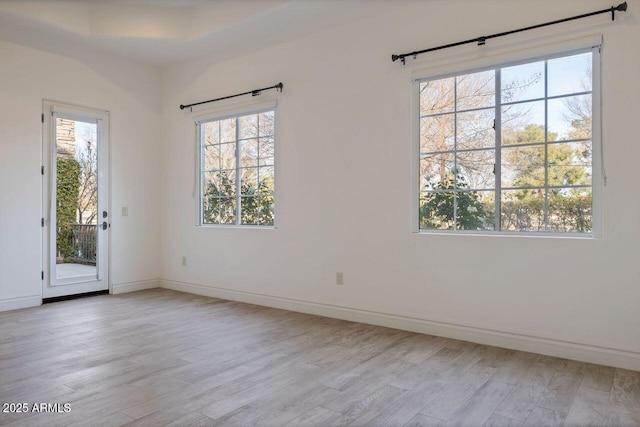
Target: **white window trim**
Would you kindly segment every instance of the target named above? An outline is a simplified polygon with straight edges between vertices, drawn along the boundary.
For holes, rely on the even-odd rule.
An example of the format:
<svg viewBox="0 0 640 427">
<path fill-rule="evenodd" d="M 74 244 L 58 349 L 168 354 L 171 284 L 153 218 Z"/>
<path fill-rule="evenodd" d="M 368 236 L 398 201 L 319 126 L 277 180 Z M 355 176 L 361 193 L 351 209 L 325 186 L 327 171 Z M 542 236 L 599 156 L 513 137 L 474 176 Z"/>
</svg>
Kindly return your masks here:
<svg viewBox="0 0 640 427">
<path fill-rule="evenodd" d="M 602 35 L 596 35 L 551 45 L 539 46 L 529 49 L 510 52 L 483 58 L 441 65 L 415 71 L 412 74 L 411 95 L 411 109 L 412 113 L 411 134 L 411 232 L 416 234 L 433 235 L 481 236 L 510 237 L 533 237 L 590 240 L 602 238 L 603 230 L 603 187 L 604 182 L 603 169 L 604 153 L 602 137 Z M 593 154 L 592 165 L 592 233 L 529 232 L 478 230 L 430 230 L 420 229 L 419 218 L 420 170 L 419 172 L 420 144 L 419 84 L 421 80 L 432 80 L 516 65 L 570 55 L 574 53 L 590 51 L 593 53 L 592 58 L 592 119 L 592 150 Z"/>
<path fill-rule="evenodd" d="M 231 229 L 270 230 L 277 229 L 278 213 L 277 191 L 278 187 L 278 175 L 277 171 L 279 168 L 278 162 L 277 147 L 278 122 L 277 117 L 277 100 L 268 100 L 263 102 L 246 104 L 246 103 L 209 110 L 193 116 L 195 132 L 194 180 L 192 197 L 195 199 L 196 211 L 196 227 L 219 229 Z M 203 193 L 201 176 L 203 164 L 201 145 L 201 125 L 205 123 L 236 117 L 263 113 L 267 111 L 274 111 L 274 203 L 274 221 L 273 225 L 231 224 L 214 224 L 204 223 L 203 218 Z"/>
</svg>

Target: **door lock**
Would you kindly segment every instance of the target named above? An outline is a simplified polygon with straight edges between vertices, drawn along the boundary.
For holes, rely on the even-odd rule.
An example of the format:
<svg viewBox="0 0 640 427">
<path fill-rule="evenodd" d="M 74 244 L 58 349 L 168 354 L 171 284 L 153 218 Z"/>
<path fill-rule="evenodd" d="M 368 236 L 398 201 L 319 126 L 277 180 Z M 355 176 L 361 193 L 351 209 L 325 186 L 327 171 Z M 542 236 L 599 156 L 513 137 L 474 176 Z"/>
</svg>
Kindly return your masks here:
<svg viewBox="0 0 640 427">
<path fill-rule="evenodd" d="M 108 214 L 106 210 L 102 213 L 103 218 L 107 218 Z"/>
</svg>

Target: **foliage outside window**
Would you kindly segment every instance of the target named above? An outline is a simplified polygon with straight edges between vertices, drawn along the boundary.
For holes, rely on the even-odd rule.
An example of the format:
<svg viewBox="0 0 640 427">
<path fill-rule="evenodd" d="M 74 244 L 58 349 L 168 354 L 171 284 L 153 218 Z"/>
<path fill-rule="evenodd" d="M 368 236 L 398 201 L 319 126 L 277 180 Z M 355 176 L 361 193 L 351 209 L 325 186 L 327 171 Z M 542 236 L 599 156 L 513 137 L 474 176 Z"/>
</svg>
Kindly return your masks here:
<svg viewBox="0 0 640 427">
<path fill-rule="evenodd" d="M 57 157 L 56 162 L 57 201 L 56 208 L 56 226 L 57 234 L 56 245 L 57 256 L 67 259 L 76 255 L 74 248 L 73 224 L 75 223 L 77 211 L 79 206 L 78 195 L 81 183 L 80 176 L 82 172 L 80 163 L 75 158 L 69 158 Z"/>
<path fill-rule="evenodd" d="M 274 200 L 274 162 L 275 148 L 274 125 L 274 110 L 254 114 L 242 115 L 224 119 L 200 123 L 201 193 L 201 224 L 268 226 L 274 226 L 275 217 Z"/>
<path fill-rule="evenodd" d="M 419 229 L 424 230 L 457 230 L 566 233 L 591 233 L 593 205 L 592 162 L 593 155 L 592 134 L 592 66 L 593 54 L 591 50 L 582 53 L 438 79 L 419 81 L 420 148 L 419 181 Z"/>
</svg>

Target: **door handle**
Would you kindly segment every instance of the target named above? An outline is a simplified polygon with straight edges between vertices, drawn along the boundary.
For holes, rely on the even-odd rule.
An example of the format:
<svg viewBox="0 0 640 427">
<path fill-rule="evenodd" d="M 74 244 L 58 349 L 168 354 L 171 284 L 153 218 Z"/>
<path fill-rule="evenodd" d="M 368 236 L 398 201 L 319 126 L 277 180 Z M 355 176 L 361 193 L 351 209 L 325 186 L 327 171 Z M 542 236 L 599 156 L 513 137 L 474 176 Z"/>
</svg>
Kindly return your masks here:
<svg viewBox="0 0 640 427">
<path fill-rule="evenodd" d="M 103 230 L 107 230 L 108 226 L 107 222 L 105 221 L 104 220 L 101 226 Z"/>
</svg>

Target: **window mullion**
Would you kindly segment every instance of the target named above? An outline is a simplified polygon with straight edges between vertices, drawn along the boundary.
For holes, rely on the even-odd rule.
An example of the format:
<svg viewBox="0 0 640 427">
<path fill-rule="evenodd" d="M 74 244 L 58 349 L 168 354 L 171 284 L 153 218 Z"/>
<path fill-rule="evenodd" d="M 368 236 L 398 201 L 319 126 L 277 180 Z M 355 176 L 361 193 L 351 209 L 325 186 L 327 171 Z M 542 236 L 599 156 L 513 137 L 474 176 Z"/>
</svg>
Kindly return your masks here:
<svg viewBox="0 0 640 427">
<path fill-rule="evenodd" d="M 548 131 L 548 60 L 544 60 L 544 96 L 545 114 L 544 118 L 545 122 L 544 127 L 545 152 L 544 165 L 545 180 L 544 209 L 544 220 L 545 232 L 549 231 L 549 171 L 548 148 L 549 148 Z"/>
<path fill-rule="evenodd" d="M 260 132 L 260 114 L 257 114 L 256 119 L 256 133 L 255 133 L 257 144 L 257 151 L 256 155 L 257 159 L 257 167 L 256 171 L 257 175 L 257 183 L 256 194 L 254 194 L 254 200 L 257 205 L 257 210 L 256 221 L 257 225 L 261 225 L 261 215 L 259 191 L 260 187 L 260 172 L 261 166 L 260 159 L 261 161 L 260 154 L 261 143 Z"/>
<path fill-rule="evenodd" d="M 497 68 L 495 76 L 495 120 L 494 124 L 495 146 L 495 162 L 494 166 L 495 192 L 495 197 L 494 206 L 495 211 L 494 216 L 494 230 L 501 231 L 501 153 L 502 122 L 501 111 L 501 69 Z"/>
<path fill-rule="evenodd" d="M 458 162 L 457 143 L 457 135 L 458 113 L 457 108 L 458 102 L 457 95 L 458 83 L 458 79 L 456 76 L 454 79 L 454 148 L 454 159 L 453 182 L 453 229 L 458 231 L 457 208 L 457 201 L 458 197 L 457 186 Z"/>
<path fill-rule="evenodd" d="M 204 204 L 204 145 L 202 127 L 202 123 L 197 123 L 196 133 L 198 154 L 198 158 L 199 170 L 197 188 L 199 201 L 198 210 L 198 224 L 203 226 L 204 222 L 203 208 Z"/>
<path fill-rule="evenodd" d="M 236 123 L 235 130 L 236 136 L 235 134 L 236 148 L 235 154 L 236 182 L 235 184 L 236 188 L 236 218 L 235 225 L 241 225 L 241 177 L 240 160 L 240 156 L 239 125 L 240 120 L 237 118 L 235 118 Z"/>
<path fill-rule="evenodd" d="M 218 138 L 217 142 L 219 152 L 218 159 L 218 172 L 221 173 L 222 169 L 222 146 L 221 141 L 222 143 L 222 137 L 221 124 L 219 121 L 217 126 Z M 217 223 L 220 224 L 222 223 L 222 216 L 220 211 L 220 207 L 218 207 Z M 221 197 L 221 188 L 218 188 L 218 192 L 217 196 Z M 222 199 L 218 197 L 217 201 L 219 206 L 219 204 Z"/>
</svg>

